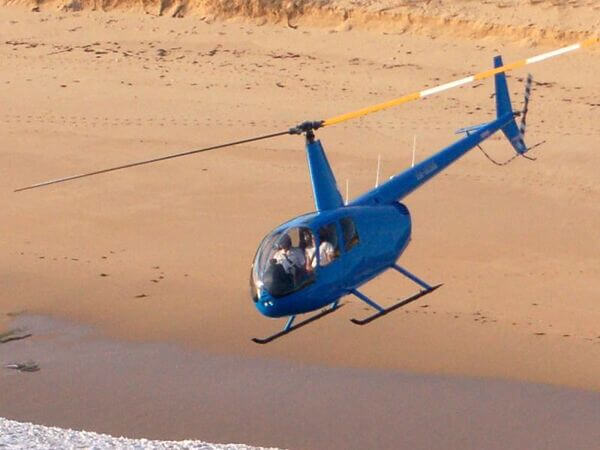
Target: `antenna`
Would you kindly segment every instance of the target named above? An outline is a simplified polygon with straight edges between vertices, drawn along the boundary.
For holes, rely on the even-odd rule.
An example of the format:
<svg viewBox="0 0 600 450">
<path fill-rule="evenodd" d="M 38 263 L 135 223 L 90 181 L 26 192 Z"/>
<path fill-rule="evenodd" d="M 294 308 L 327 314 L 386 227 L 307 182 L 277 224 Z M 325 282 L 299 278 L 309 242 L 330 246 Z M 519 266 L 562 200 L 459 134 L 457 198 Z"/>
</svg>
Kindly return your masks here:
<svg viewBox="0 0 600 450">
<path fill-rule="evenodd" d="M 379 183 L 379 179 L 381 162 L 381 154 L 378 154 L 378 160 L 376 178 L 375 187 L 378 187 Z"/>
<path fill-rule="evenodd" d="M 414 167 L 415 163 L 416 144 L 416 135 L 414 135 L 413 140 L 412 158 L 412 162 L 411 167 Z"/>
<path fill-rule="evenodd" d="M 346 190 L 345 201 L 345 205 L 349 204 L 348 203 L 349 195 L 349 179 L 346 179 Z"/>
</svg>

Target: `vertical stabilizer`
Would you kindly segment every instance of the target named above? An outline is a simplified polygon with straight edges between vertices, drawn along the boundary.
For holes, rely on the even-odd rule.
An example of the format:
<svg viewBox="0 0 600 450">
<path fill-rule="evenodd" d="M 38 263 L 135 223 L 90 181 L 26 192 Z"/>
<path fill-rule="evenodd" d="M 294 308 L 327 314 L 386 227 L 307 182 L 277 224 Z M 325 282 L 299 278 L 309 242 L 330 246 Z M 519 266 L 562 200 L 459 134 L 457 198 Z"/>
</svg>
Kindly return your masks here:
<svg viewBox="0 0 600 450">
<path fill-rule="evenodd" d="M 495 74 L 496 105 L 497 117 L 499 118 L 509 114 L 514 114 L 512 107 L 505 74 L 503 71 L 499 73 Z M 527 152 L 527 148 L 524 142 L 521 132 L 514 119 L 502 128 L 502 131 L 515 149 L 519 154 L 523 154 Z M 503 64 L 501 56 L 496 56 L 494 59 L 494 67 L 501 67 Z"/>
</svg>

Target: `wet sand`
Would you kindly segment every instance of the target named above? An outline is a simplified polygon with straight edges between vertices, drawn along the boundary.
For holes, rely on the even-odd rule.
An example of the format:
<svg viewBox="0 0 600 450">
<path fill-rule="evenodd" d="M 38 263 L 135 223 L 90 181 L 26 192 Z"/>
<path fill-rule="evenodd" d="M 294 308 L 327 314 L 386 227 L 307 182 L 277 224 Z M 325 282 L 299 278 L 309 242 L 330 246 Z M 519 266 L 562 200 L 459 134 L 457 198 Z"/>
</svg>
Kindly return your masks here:
<svg viewBox="0 0 600 450">
<path fill-rule="evenodd" d="M 493 449 L 516 448 L 562 449 L 567 448 L 594 448 L 600 438 L 600 394 L 596 392 L 564 389 L 544 385 L 485 379 L 410 374 L 400 371 L 334 368 L 252 357 L 214 355 L 168 343 L 126 343 L 103 337 L 87 327 L 37 316 L 21 316 L 13 324 L 34 331 L 37 337 L 0 346 L 0 360 L 34 360 L 41 367 L 37 373 L 0 372 L 3 389 L 0 416 L 18 420 L 125 436 L 164 440 L 201 439 L 213 442 L 242 442 L 254 445 L 300 449 L 334 448 L 355 449 L 434 448 Z"/>
</svg>

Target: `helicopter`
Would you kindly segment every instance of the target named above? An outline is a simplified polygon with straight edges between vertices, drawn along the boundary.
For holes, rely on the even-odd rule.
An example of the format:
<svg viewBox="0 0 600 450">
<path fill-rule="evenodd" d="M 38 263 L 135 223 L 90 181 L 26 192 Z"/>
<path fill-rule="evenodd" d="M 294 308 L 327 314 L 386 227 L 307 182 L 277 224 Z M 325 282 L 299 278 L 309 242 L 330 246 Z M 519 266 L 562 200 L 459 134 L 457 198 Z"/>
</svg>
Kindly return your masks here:
<svg viewBox="0 0 600 450">
<path fill-rule="evenodd" d="M 434 177 L 475 147 L 482 149 L 480 144 L 501 130 L 516 153 L 505 164 L 520 156 L 532 160 L 526 153 L 542 143 L 527 148 L 524 141 L 532 77 L 527 77 L 522 111 L 514 111 L 511 104 L 505 72 L 533 63 L 538 62 L 597 43 L 597 38 L 588 40 L 503 66 L 501 55 L 494 57 L 494 68 L 480 73 L 372 106 L 324 120 L 303 122 L 287 130 L 251 138 L 184 152 L 48 181 L 17 189 L 16 192 L 174 158 L 285 135 L 304 135 L 308 165 L 315 207 L 315 211 L 294 218 L 278 226 L 263 239 L 254 257 L 250 275 L 250 294 L 256 309 L 265 316 L 272 318 L 288 318 L 282 330 L 264 338 L 251 338 L 257 344 L 266 344 L 340 309 L 342 296 L 352 295 L 373 309 L 374 313 L 362 319 L 350 319 L 355 325 L 365 325 L 438 289 L 442 284 L 431 285 L 396 263 L 411 240 L 412 223 L 410 212 L 401 200 Z M 458 130 L 464 137 L 410 168 L 392 177 L 387 181 L 347 203 L 343 201 L 322 144 L 315 136 L 315 130 L 366 115 L 492 76 L 494 76 L 496 117 L 491 121 Z M 421 288 L 418 292 L 388 307 L 384 307 L 360 291 L 359 287 L 391 268 L 412 281 Z M 297 315 L 319 311 L 315 314 L 294 324 Z M 519 126 L 515 120 L 521 118 Z"/>
</svg>

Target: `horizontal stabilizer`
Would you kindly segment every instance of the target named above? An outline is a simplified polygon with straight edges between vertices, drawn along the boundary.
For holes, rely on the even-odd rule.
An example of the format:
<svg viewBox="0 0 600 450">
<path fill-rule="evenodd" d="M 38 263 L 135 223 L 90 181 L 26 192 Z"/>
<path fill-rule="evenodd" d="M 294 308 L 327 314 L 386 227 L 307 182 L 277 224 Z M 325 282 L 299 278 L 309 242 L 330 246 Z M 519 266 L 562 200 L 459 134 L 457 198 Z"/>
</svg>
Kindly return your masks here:
<svg viewBox="0 0 600 450">
<path fill-rule="evenodd" d="M 487 125 L 489 124 L 487 123 L 488 122 L 480 124 L 466 127 L 459 129 L 455 131 L 455 134 L 460 134 L 464 133 L 469 134 L 475 132 L 476 132 Z"/>
</svg>

